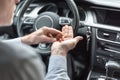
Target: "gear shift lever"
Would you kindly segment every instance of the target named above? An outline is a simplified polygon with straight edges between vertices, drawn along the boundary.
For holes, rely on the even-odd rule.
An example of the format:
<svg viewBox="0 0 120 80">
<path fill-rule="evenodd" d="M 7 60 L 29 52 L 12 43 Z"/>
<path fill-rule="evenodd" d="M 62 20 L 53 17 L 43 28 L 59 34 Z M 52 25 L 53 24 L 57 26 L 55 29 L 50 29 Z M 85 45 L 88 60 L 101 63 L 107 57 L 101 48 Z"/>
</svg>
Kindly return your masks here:
<svg viewBox="0 0 120 80">
<path fill-rule="evenodd" d="M 118 62 L 112 61 L 108 61 L 105 66 L 106 72 L 106 76 L 108 77 L 112 77 L 113 73 L 115 70 L 119 71 L 120 69 L 120 64 Z"/>
</svg>

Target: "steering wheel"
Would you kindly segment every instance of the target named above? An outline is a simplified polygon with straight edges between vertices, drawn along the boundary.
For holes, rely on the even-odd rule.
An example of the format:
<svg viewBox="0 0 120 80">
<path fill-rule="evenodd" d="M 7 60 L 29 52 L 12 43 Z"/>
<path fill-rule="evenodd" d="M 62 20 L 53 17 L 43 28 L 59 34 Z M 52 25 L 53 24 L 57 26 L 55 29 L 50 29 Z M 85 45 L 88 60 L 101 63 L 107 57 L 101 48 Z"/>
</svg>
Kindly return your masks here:
<svg viewBox="0 0 120 80">
<path fill-rule="evenodd" d="M 74 18 L 73 16 L 73 19 L 72 19 L 65 17 L 60 17 L 57 13 L 51 12 L 44 12 L 39 15 L 34 21 L 34 23 L 32 23 L 35 30 L 37 30 L 43 26 L 53 27 L 54 28 L 59 29 L 60 25 L 64 25 L 68 24 L 72 26 L 74 30 L 74 33 L 75 35 L 78 29 L 80 17 L 79 19 L 79 13 L 76 5 L 74 1 L 75 0 L 65 0 L 69 8 L 73 14 Z M 23 23 L 22 18 L 25 13 L 25 12 L 29 6 L 33 1 L 36 1 L 34 0 L 25 0 L 18 13 L 17 14 L 17 23 L 16 21 L 17 32 L 19 37 L 24 36 L 23 33 L 22 29 L 22 25 Z M 51 52 L 51 45 L 49 44 L 39 44 L 39 45 L 36 49 L 41 53 L 46 54 L 47 52 L 47 54 Z"/>
</svg>

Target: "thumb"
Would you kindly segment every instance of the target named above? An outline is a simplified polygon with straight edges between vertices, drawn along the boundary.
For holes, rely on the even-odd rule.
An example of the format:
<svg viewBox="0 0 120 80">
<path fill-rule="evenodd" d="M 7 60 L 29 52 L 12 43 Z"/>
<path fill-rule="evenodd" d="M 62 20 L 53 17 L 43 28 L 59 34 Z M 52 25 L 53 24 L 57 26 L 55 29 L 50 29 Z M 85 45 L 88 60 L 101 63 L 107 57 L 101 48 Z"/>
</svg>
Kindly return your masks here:
<svg viewBox="0 0 120 80">
<path fill-rule="evenodd" d="M 84 38 L 82 36 L 78 36 L 74 38 L 76 42 L 77 43 Z"/>
</svg>

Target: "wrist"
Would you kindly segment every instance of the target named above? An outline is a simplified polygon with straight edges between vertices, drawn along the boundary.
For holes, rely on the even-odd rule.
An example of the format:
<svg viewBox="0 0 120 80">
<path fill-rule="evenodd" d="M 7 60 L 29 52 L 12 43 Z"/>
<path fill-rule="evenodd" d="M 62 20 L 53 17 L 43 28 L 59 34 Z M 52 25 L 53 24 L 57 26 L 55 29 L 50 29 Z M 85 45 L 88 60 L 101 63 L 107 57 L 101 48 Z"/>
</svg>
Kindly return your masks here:
<svg viewBox="0 0 120 80">
<path fill-rule="evenodd" d="M 51 51 L 51 55 L 58 55 L 63 56 L 67 56 L 68 51 L 60 49 L 56 48 L 58 49 L 52 49 Z"/>
<path fill-rule="evenodd" d="M 34 44 L 38 44 L 38 43 L 42 42 L 40 38 L 40 37 L 42 34 L 42 30 L 40 29 L 32 33 L 25 36 L 21 37 L 21 41 L 26 44 L 30 45 Z"/>
<path fill-rule="evenodd" d="M 32 43 L 30 40 L 29 36 L 27 35 L 22 37 L 21 38 L 21 42 L 26 44 L 31 45 Z"/>
</svg>

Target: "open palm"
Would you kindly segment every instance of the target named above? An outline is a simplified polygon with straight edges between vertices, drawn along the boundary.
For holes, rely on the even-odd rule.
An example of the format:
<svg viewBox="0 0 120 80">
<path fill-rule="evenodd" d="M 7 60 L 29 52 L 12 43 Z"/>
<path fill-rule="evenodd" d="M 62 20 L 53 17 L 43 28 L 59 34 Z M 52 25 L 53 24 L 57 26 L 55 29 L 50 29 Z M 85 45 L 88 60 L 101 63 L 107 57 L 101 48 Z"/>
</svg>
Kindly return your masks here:
<svg viewBox="0 0 120 80">
<path fill-rule="evenodd" d="M 64 51 L 66 53 L 70 50 L 74 48 L 79 41 L 80 40 L 84 39 L 80 36 L 76 36 L 78 37 L 73 38 L 73 28 L 71 26 L 67 26 L 67 25 L 63 27 L 62 30 L 63 37 L 62 41 L 58 41 L 54 42 L 52 46 L 52 50 L 59 49 L 62 51 Z"/>
</svg>

